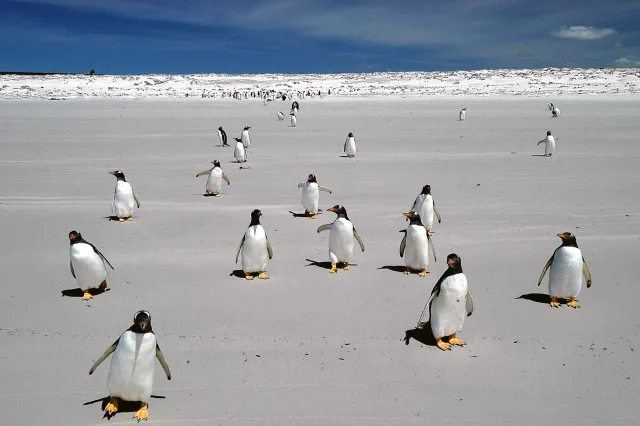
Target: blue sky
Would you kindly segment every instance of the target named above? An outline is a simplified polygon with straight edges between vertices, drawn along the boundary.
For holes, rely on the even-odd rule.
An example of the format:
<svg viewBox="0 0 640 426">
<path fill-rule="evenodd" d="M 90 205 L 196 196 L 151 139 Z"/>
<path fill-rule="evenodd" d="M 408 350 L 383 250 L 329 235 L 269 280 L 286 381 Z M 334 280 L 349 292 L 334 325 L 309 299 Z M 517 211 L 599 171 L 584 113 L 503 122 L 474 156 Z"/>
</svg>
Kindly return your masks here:
<svg viewBox="0 0 640 426">
<path fill-rule="evenodd" d="M 640 66 L 640 0 L 634 0 L 394 0 L 258 0 L 0 0 L 0 71 L 86 72 L 93 67 L 98 73 L 119 74 L 162 73 L 315 73 L 401 71 L 425 71 L 497 68 L 589 67 Z"/>
</svg>

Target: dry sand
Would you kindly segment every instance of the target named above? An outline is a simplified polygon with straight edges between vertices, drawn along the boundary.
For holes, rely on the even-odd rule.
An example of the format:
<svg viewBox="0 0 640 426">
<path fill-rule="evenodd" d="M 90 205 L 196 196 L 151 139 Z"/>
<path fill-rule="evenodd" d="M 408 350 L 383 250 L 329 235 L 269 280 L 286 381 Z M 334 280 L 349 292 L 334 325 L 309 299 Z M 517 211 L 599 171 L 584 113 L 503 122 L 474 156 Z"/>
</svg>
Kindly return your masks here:
<svg viewBox="0 0 640 426">
<path fill-rule="evenodd" d="M 551 119 L 544 99 L 480 98 L 303 100 L 297 129 L 275 119 L 277 110 L 288 111 L 289 102 L 185 100 L 145 101 L 0 101 L 0 227 L 2 238 L 0 309 L 0 423 L 10 425 L 134 424 L 131 413 L 120 413 L 109 421 L 101 419 L 109 359 L 90 377 L 90 364 L 131 324 L 134 312 L 146 308 L 175 379 L 168 383 L 158 364 L 154 394 L 167 398 L 150 400 L 150 424 L 289 425 L 541 425 L 638 424 L 640 399 L 637 258 L 640 240 L 639 173 L 640 99 L 636 97 L 550 99 L 563 110 L 560 119 Z M 477 307 L 459 336 L 469 344 L 446 353 L 412 339 L 405 345 L 405 331 L 412 330 L 450 251 L 459 254 Z M 334 213 L 320 214 L 317 220 L 293 218 L 289 211 L 301 212 L 300 191 L 296 186 L 311 172 L 334 193 L 321 193 L 321 209 L 343 203 L 365 243 L 367 252 L 354 254 L 357 266 L 330 276 L 326 265 L 328 233 L 316 234 L 317 226 L 334 221 Z M 594 276 L 594 285 L 580 294 L 581 309 L 551 309 L 542 296 L 518 299 L 523 294 L 548 292 L 546 284 L 535 286 L 542 267 L 559 243 L 557 232 L 573 231 Z M 433 229 L 438 260 L 426 278 L 402 275 L 398 248 L 406 222 L 402 215 L 425 183 L 430 183 L 444 222 Z M 87 302 L 60 293 L 77 285 L 69 272 L 68 232 L 74 228 L 99 248 L 115 267 L 108 279 L 111 290 Z M 233 275 L 235 251 L 255 207 L 259 208 L 275 254 L 268 271 L 271 280 L 248 282 Z M 107 220 L 115 179 L 106 172 L 120 167 L 143 203 L 134 222 L 121 224 Z M 245 125 L 253 126 L 248 170 L 240 170 L 230 148 L 219 148 L 215 130 L 221 124 L 233 139 Z M 231 182 L 220 198 L 202 197 L 206 179 L 194 176 L 218 158 Z M 543 158 L 544 147 L 535 145 L 549 129 L 558 137 L 556 158 Z M 341 158 L 344 137 L 354 131 L 361 150 L 356 159 Z M 467 121 L 457 122 L 458 110 L 467 106 Z"/>
</svg>

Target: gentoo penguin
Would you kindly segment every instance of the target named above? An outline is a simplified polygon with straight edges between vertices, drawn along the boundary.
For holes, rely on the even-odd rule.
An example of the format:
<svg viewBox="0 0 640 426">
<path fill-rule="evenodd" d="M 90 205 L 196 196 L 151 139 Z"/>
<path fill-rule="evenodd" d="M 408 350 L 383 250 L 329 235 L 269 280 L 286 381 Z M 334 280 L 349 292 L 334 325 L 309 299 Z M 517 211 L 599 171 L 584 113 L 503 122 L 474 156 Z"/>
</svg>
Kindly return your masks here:
<svg viewBox="0 0 640 426">
<path fill-rule="evenodd" d="M 548 105 L 549 109 L 552 113 L 552 117 L 554 118 L 557 118 L 560 111 L 554 104 L 550 102 Z"/>
<path fill-rule="evenodd" d="M 291 119 L 291 127 L 296 127 L 297 125 L 297 118 L 294 112 L 292 112 L 290 113 Z"/>
<path fill-rule="evenodd" d="M 247 161 L 247 154 L 242 141 L 241 138 L 234 138 L 236 142 L 236 143 L 234 151 L 234 156 L 239 163 L 243 163 Z"/>
<path fill-rule="evenodd" d="M 241 140 L 243 144 L 245 149 L 247 149 L 250 147 L 251 143 L 250 133 L 249 132 L 250 126 L 245 126 L 241 134 Z"/>
<path fill-rule="evenodd" d="M 302 188 L 302 194 L 301 203 L 305 210 L 305 215 L 310 215 L 312 219 L 316 219 L 318 211 L 319 199 L 319 192 L 322 191 L 327 192 L 331 194 L 331 190 L 328 188 L 317 184 L 316 176 L 311 173 L 308 177 L 306 182 L 298 184 L 298 188 Z"/>
<path fill-rule="evenodd" d="M 567 305 L 577 309 L 579 305 L 575 300 L 582 288 L 582 276 L 585 276 L 587 289 L 591 286 L 592 282 L 591 272 L 578 247 L 575 236 L 569 232 L 556 235 L 562 239 L 562 245 L 556 249 L 544 268 L 539 279 L 538 286 L 540 285 L 547 270 L 550 268 L 549 277 L 549 293 L 551 297 L 551 307 L 559 307 L 558 298 L 569 299 Z"/>
<path fill-rule="evenodd" d="M 429 235 L 433 234 L 431 230 L 432 229 L 434 212 L 438 220 L 438 223 L 441 223 L 441 218 L 439 212 L 431 194 L 431 189 L 430 185 L 425 185 L 420 193 L 416 198 L 410 210 L 410 211 L 415 212 L 419 215 L 423 224 L 426 228 Z"/>
<path fill-rule="evenodd" d="M 213 195 L 216 197 L 220 197 L 220 191 L 222 186 L 222 182 L 223 178 L 228 185 L 231 185 L 229 180 L 222 170 L 220 166 L 220 162 L 217 160 L 210 162 L 215 166 L 208 170 L 202 171 L 195 176 L 197 177 L 208 174 L 208 178 L 206 184 L 206 190 L 205 195 Z"/>
<path fill-rule="evenodd" d="M 272 248 L 265 231 L 260 222 L 261 211 L 256 209 L 251 214 L 251 221 L 241 241 L 236 254 L 236 264 L 242 250 L 242 269 L 247 280 L 253 280 L 253 274 L 258 273 L 258 279 L 269 279 L 265 273 L 267 266 L 267 258 L 272 260 L 273 254 Z"/>
<path fill-rule="evenodd" d="M 431 249 L 435 262 L 436 258 L 435 251 L 430 237 L 419 216 L 416 212 L 403 213 L 411 221 L 400 244 L 400 257 L 404 257 L 406 267 L 405 274 L 408 275 L 413 271 L 417 271 L 420 277 L 425 277 L 429 259 L 428 254 L 429 249 Z"/>
<path fill-rule="evenodd" d="M 461 330 L 466 316 L 470 316 L 473 311 L 473 301 L 467 285 L 467 280 L 461 266 L 461 259 L 457 255 L 452 253 L 447 256 L 448 269 L 443 274 L 434 287 L 428 302 L 430 315 L 430 323 L 433 335 L 437 342 L 437 346 L 443 350 L 449 350 L 451 345 L 464 345 L 465 342 L 457 338 L 456 334 Z M 443 337 L 448 337 L 448 343 L 442 341 Z"/>
<path fill-rule="evenodd" d="M 163 354 L 161 351 L 151 325 L 151 317 L 148 311 L 138 311 L 134 316 L 134 323 L 128 330 L 124 331 L 116 341 L 110 346 L 92 366 L 89 372 L 90 376 L 95 370 L 110 354 L 114 353 L 111 362 L 107 385 L 110 396 L 110 401 L 105 408 L 105 412 L 109 417 L 118 411 L 119 400 L 141 402 L 141 408 L 134 414 L 138 421 L 148 419 L 148 404 L 153 388 L 155 364 L 155 357 L 159 361 L 168 379 L 171 380 L 171 372 Z"/>
<path fill-rule="evenodd" d="M 126 220 L 133 220 L 134 204 L 140 209 L 140 203 L 129 182 L 126 181 L 125 176 L 122 171 L 118 170 L 109 172 L 109 174 L 116 176 L 117 180 L 114 193 L 112 200 L 112 211 L 118 218 L 120 222 L 124 222 Z"/>
<path fill-rule="evenodd" d="M 82 300 L 88 300 L 94 298 L 88 290 L 98 288 L 102 290 L 107 289 L 107 273 L 106 264 L 113 269 L 113 267 L 103 254 L 92 244 L 83 239 L 80 233 L 74 230 L 69 233 L 70 247 L 70 270 L 73 277 L 77 280 L 79 288 L 83 290 L 84 294 Z"/>
<path fill-rule="evenodd" d="M 547 133 L 546 138 L 538 142 L 537 145 L 540 145 L 541 143 L 545 143 L 545 156 L 549 157 L 550 156 L 555 153 L 555 138 L 551 135 L 551 131 L 547 131 Z"/>
<path fill-rule="evenodd" d="M 227 142 L 227 135 L 223 128 L 219 126 L 218 130 L 218 134 L 219 140 L 223 147 L 224 146 L 230 146 Z"/>
<path fill-rule="evenodd" d="M 278 120 L 284 120 L 285 116 L 286 115 L 282 112 L 278 112 L 277 114 Z"/>
<path fill-rule="evenodd" d="M 292 104 L 291 109 L 295 111 L 296 113 L 299 109 L 299 103 L 296 101 L 295 100 Z"/>
<path fill-rule="evenodd" d="M 466 108 L 462 108 L 462 109 L 459 114 L 459 121 L 464 121 L 466 116 Z"/>
<path fill-rule="evenodd" d="M 351 158 L 355 157 L 357 150 L 357 146 L 353 133 L 350 132 L 347 137 L 344 145 L 344 149 L 343 149 L 347 156 Z"/>
<path fill-rule="evenodd" d="M 317 230 L 318 233 L 326 230 L 330 230 L 329 243 L 329 257 L 331 264 L 331 268 L 330 273 L 337 273 L 337 263 L 343 263 L 343 270 L 349 270 L 349 263 L 352 259 L 352 254 L 354 246 L 354 237 L 358 242 L 363 253 L 365 248 L 362 240 L 347 215 L 346 209 L 341 205 L 337 205 L 326 210 L 338 214 L 338 216 L 332 224 L 327 224 L 320 226 Z"/>
</svg>

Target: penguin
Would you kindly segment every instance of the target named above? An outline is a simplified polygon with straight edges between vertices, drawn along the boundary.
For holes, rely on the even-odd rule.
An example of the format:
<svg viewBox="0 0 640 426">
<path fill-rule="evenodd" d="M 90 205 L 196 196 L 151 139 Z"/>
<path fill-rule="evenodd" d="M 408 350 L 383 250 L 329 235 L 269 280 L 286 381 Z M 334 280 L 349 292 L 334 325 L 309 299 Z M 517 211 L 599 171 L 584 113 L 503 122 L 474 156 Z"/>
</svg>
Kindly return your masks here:
<svg viewBox="0 0 640 426">
<path fill-rule="evenodd" d="M 555 154 L 555 140 L 554 136 L 551 135 L 551 131 L 547 131 L 547 135 L 546 138 L 538 142 L 537 145 L 539 145 L 543 143 L 545 143 L 545 156 L 549 157 L 553 154 Z"/>
<path fill-rule="evenodd" d="M 118 218 L 120 222 L 124 222 L 126 220 L 133 221 L 134 203 L 140 209 L 140 202 L 130 183 L 126 181 L 125 176 L 122 171 L 116 170 L 108 173 L 117 178 L 114 194 L 112 198 L 112 211 Z"/>
<path fill-rule="evenodd" d="M 459 114 L 459 121 L 464 121 L 466 117 L 466 108 L 462 108 L 462 109 Z"/>
<path fill-rule="evenodd" d="M 151 325 L 151 317 L 148 311 L 141 310 L 134 315 L 134 323 L 129 329 L 123 332 L 120 336 L 101 356 L 93 365 L 89 372 L 90 376 L 95 370 L 110 354 L 114 353 L 111 361 L 107 384 L 110 396 L 110 400 L 105 409 L 105 414 L 110 417 L 118 411 L 119 400 L 141 402 L 141 407 L 135 414 L 135 418 L 139 421 L 148 419 L 148 404 L 153 388 L 155 364 L 155 357 L 159 361 L 169 381 L 172 377 L 169 366 L 159 346 Z"/>
<path fill-rule="evenodd" d="M 251 140 L 249 132 L 250 126 L 245 126 L 241 134 L 241 139 L 245 149 L 249 148 L 251 144 Z"/>
<path fill-rule="evenodd" d="M 234 156 L 238 162 L 238 163 L 242 163 L 247 162 L 247 153 L 242 142 L 241 138 L 234 138 L 236 142 L 235 148 L 234 151 Z"/>
<path fill-rule="evenodd" d="M 461 331 L 466 316 L 470 316 L 473 312 L 473 301 L 468 288 L 467 279 L 462 270 L 460 257 L 453 253 L 447 256 L 448 269 L 444 272 L 432 290 L 428 303 L 429 307 L 431 329 L 437 345 L 442 350 L 450 350 L 450 345 L 465 345 L 464 341 L 457 338 L 457 333 Z M 448 343 L 443 341 L 443 337 L 448 337 Z"/>
<path fill-rule="evenodd" d="M 305 215 L 310 215 L 311 219 L 316 219 L 317 217 L 319 201 L 319 192 L 322 191 L 327 192 L 331 194 L 333 192 L 328 188 L 317 184 L 316 176 L 311 173 L 308 177 L 306 182 L 298 184 L 298 188 L 302 188 L 302 194 L 301 203 L 305 210 Z"/>
<path fill-rule="evenodd" d="M 292 112 L 290 113 L 291 119 L 291 127 L 296 127 L 297 125 L 297 118 L 294 112 Z"/>
<path fill-rule="evenodd" d="M 358 242 L 362 251 L 365 251 L 364 243 L 352 223 L 348 218 L 346 209 L 341 205 L 337 205 L 326 210 L 336 213 L 338 217 L 333 223 L 320 226 L 317 230 L 318 234 L 323 231 L 330 230 L 329 243 L 329 257 L 331 264 L 331 268 L 330 273 L 337 273 L 337 263 L 343 263 L 343 270 L 350 270 L 349 263 L 352 259 L 352 254 L 354 246 L 354 237 Z"/>
<path fill-rule="evenodd" d="M 273 254 L 272 248 L 264 229 L 260 223 L 261 211 L 257 209 L 251 213 L 251 221 L 239 245 L 236 255 L 236 264 L 242 250 L 242 269 L 247 280 L 253 280 L 253 274 L 258 273 L 258 279 L 267 279 L 269 278 L 265 273 L 267 266 L 267 257 L 272 260 Z"/>
<path fill-rule="evenodd" d="M 299 103 L 296 101 L 295 100 L 292 104 L 291 109 L 295 111 L 296 113 L 299 109 Z"/>
<path fill-rule="evenodd" d="M 351 158 L 355 157 L 357 150 L 357 146 L 353 133 L 350 132 L 347 137 L 344 145 L 344 149 L 343 149 L 347 156 Z"/>
<path fill-rule="evenodd" d="M 432 229 L 434 212 L 438 220 L 438 223 L 441 223 L 441 217 L 431 194 L 431 189 L 430 185 L 425 185 L 420 193 L 416 198 L 410 210 L 412 212 L 416 212 L 420 217 L 423 224 L 426 228 L 429 235 L 433 235 Z"/>
<path fill-rule="evenodd" d="M 554 104 L 550 102 L 548 105 L 549 109 L 552 113 L 552 117 L 554 118 L 557 118 L 560 111 Z"/>
<path fill-rule="evenodd" d="M 230 146 L 227 142 L 227 135 L 223 128 L 219 126 L 218 130 L 218 134 L 219 140 L 223 147 L 224 146 Z"/>
<path fill-rule="evenodd" d="M 543 269 L 539 279 L 538 286 L 540 286 L 546 272 L 550 267 L 549 278 L 549 293 L 551 297 L 550 307 L 559 307 L 558 298 L 569 299 L 567 305 L 575 309 L 581 306 L 575 300 L 582 288 L 582 276 L 584 275 L 587 288 L 591 288 L 592 278 L 590 270 L 577 244 L 575 236 L 569 232 L 565 232 L 557 235 L 562 241 L 562 245 L 555 250 Z"/>
<path fill-rule="evenodd" d="M 277 114 L 278 120 L 284 120 L 285 116 L 286 115 L 282 112 L 278 112 Z"/>
<path fill-rule="evenodd" d="M 77 280 L 79 288 L 84 292 L 82 300 L 94 299 L 89 290 L 97 288 L 104 291 L 107 287 L 107 271 L 106 264 L 113 270 L 114 268 L 103 254 L 92 244 L 83 239 L 79 232 L 74 230 L 69 233 L 70 248 L 69 252 L 70 256 L 70 270 L 73 277 Z"/>
<path fill-rule="evenodd" d="M 422 223 L 419 215 L 415 212 L 410 212 L 402 214 L 410 219 L 410 223 L 401 242 L 399 251 L 400 257 L 404 257 L 406 267 L 405 274 L 408 275 L 413 271 L 417 271 L 420 277 L 426 276 L 429 259 L 428 254 L 429 249 L 431 249 L 435 262 L 436 260 L 435 250 L 428 232 Z"/>
<path fill-rule="evenodd" d="M 222 185 L 222 179 L 230 186 L 230 182 L 228 178 L 224 173 L 221 168 L 219 160 L 215 160 L 210 163 L 215 167 L 208 170 L 202 171 L 195 176 L 198 177 L 207 174 L 209 175 L 206 184 L 206 191 L 204 195 L 212 195 L 216 197 L 220 197 L 220 192 Z"/>
</svg>

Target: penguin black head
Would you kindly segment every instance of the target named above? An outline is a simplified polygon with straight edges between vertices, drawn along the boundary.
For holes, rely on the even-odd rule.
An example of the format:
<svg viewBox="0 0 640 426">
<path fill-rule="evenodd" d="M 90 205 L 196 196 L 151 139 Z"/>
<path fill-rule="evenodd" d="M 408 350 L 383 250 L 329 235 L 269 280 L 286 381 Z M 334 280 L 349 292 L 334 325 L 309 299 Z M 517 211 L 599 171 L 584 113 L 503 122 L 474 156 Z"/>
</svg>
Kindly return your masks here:
<svg viewBox="0 0 640 426">
<path fill-rule="evenodd" d="M 547 136 L 551 136 L 551 131 L 547 131 Z"/>
<path fill-rule="evenodd" d="M 571 247 L 578 247 L 577 242 L 575 237 L 572 233 L 568 232 L 557 234 L 557 236 L 562 239 L 562 246 Z"/>
<path fill-rule="evenodd" d="M 462 273 L 461 261 L 460 257 L 456 254 L 452 253 L 447 256 L 447 260 L 448 268 L 454 273 Z"/>
<path fill-rule="evenodd" d="M 353 133 L 351 131 L 348 135 L 349 138 L 354 137 Z"/>
<path fill-rule="evenodd" d="M 210 163 L 214 165 L 214 167 L 220 167 L 220 162 L 217 160 L 215 160 Z"/>
<path fill-rule="evenodd" d="M 410 225 L 418 225 L 423 226 L 423 224 L 419 215 L 415 212 L 410 212 L 408 213 L 402 213 L 405 217 L 409 218 L 410 222 Z"/>
<path fill-rule="evenodd" d="M 114 175 L 117 179 L 119 181 L 126 181 L 124 173 L 120 170 L 119 169 L 114 171 L 109 172 L 109 174 Z"/>
<path fill-rule="evenodd" d="M 317 183 L 316 176 L 314 174 L 310 174 L 308 177 L 307 181 L 311 183 Z"/>
<path fill-rule="evenodd" d="M 426 195 L 431 194 L 431 189 L 430 185 L 427 185 L 423 186 L 421 194 L 422 194 Z"/>
<path fill-rule="evenodd" d="M 251 221 L 250 226 L 252 226 L 260 224 L 260 218 L 262 215 L 261 211 L 257 209 L 255 209 L 251 214 Z"/>
<path fill-rule="evenodd" d="M 241 138 L 235 137 L 234 136 L 234 140 L 237 142 L 242 142 Z"/>
<path fill-rule="evenodd" d="M 224 129 L 221 127 L 221 126 L 217 129 L 221 131 Z"/>
<path fill-rule="evenodd" d="M 252 127 L 249 126 L 246 126 L 245 125 L 244 130 L 248 130 Z"/>
<path fill-rule="evenodd" d="M 71 245 L 84 241 L 80 233 L 74 230 L 69 233 L 70 246 Z"/>
<path fill-rule="evenodd" d="M 345 207 L 341 205 L 336 205 L 333 207 L 326 210 L 337 214 L 339 218 L 340 217 L 343 217 L 347 219 L 348 219 L 347 212 Z"/>
<path fill-rule="evenodd" d="M 137 312 L 134 316 L 134 323 L 130 330 L 136 333 L 147 333 L 152 332 L 151 321 L 151 317 L 148 311 L 142 310 Z"/>
</svg>

